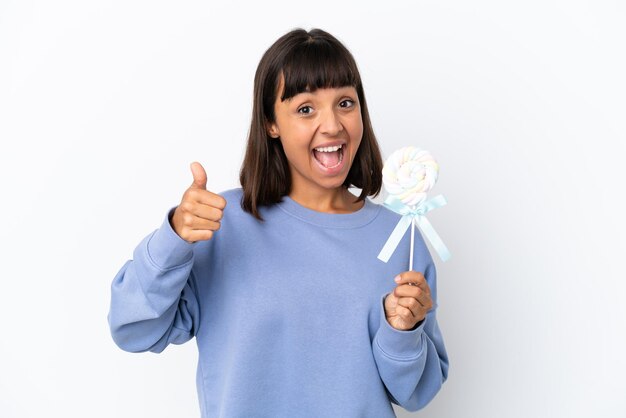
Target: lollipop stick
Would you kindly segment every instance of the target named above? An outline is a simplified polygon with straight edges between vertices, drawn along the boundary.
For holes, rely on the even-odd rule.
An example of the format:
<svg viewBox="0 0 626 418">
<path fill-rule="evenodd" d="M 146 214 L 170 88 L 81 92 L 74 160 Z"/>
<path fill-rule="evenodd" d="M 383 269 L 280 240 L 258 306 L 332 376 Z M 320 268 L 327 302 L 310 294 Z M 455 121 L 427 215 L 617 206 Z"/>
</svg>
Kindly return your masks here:
<svg viewBox="0 0 626 418">
<path fill-rule="evenodd" d="M 416 225 L 415 224 L 415 219 L 413 219 L 410 226 L 411 230 L 410 252 L 410 262 L 409 271 L 413 270 L 413 263 L 414 243 L 414 233 Z"/>
</svg>

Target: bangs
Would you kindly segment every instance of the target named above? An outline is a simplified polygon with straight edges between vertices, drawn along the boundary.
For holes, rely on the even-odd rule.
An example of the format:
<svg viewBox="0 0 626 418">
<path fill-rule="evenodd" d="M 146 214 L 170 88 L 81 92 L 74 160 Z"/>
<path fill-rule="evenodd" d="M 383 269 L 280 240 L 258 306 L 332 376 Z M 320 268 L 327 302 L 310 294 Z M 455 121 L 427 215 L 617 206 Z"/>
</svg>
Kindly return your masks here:
<svg viewBox="0 0 626 418">
<path fill-rule="evenodd" d="M 348 86 L 356 87 L 360 85 L 360 81 L 356 64 L 348 51 L 322 40 L 312 40 L 295 48 L 285 58 L 283 69 L 284 83 L 283 95 L 279 98 L 283 101 L 303 92 L 312 92 L 320 88 L 338 88 Z"/>
</svg>

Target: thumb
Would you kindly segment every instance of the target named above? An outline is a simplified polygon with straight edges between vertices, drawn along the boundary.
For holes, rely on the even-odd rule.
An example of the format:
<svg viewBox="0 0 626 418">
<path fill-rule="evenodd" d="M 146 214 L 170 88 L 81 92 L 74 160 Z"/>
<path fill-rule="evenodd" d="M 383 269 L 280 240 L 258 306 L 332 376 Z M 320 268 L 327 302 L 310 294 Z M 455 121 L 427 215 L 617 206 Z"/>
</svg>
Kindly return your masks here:
<svg viewBox="0 0 626 418">
<path fill-rule="evenodd" d="M 194 180 L 190 188 L 194 188 L 206 190 L 207 178 L 206 172 L 201 164 L 197 162 L 194 162 L 190 165 L 193 177 Z"/>
</svg>

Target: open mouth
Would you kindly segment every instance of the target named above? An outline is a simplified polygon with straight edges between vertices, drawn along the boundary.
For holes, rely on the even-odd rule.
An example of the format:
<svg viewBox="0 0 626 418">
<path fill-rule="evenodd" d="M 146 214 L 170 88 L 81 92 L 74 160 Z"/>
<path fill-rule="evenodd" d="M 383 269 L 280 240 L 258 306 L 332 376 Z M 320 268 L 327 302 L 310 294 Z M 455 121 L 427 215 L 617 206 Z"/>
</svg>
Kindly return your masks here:
<svg viewBox="0 0 626 418">
<path fill-rule="evenodd" d="M 321 147 L 313 149 L 313 154 L 315 158 L 323 167 L 331 169 L 339 166 L 343 160 L 343 156 L 344 148 L 345 144 L 329 147 Z"/>
</svg>

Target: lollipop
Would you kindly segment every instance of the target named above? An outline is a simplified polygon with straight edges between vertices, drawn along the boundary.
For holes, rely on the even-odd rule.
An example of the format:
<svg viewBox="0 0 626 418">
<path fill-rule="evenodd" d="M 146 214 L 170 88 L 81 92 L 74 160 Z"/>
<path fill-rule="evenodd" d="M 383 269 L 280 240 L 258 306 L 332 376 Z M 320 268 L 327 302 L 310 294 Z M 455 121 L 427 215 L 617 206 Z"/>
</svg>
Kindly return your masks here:
<svg viewBox="0 0 626 418">
<path fill-rule="evenodd" d="M 382 171 L 384 185 L 389 194 L 394 196 L 408 206 L 416 206 L 426 199 L 427 192 L 433 187 L 436 182 L 438 176 L 439 166 L 429 152 L 412 146 L 396 150 L 386 161 Z"/>
<path fill-rule="evenodd" d="M 432 244 L 442 260 L 445 261 L 451 257 L 450 252 L 425 216 L 428 211 L 445 205 L 448 201 L 441 195 L 426 201 L 428 191 L 434 186 L 438 177 L 439 165 L 429 152 L 413 146 L 408 146 L 395 151 L 385 162 L 382 172 L 383 176 L 383 183 L 389 195 L 383 205 L 396 212 L 403 215 L 378 256 L 381 261 L 387 262 L 409 227 L 411 227 L 411 241 L 409 271 L 413 266 L 414 230 L 419 227 Z"/>
</svg>

